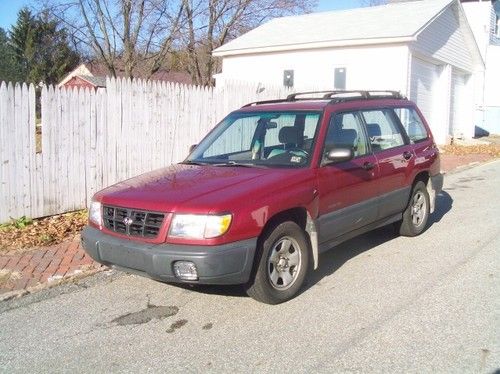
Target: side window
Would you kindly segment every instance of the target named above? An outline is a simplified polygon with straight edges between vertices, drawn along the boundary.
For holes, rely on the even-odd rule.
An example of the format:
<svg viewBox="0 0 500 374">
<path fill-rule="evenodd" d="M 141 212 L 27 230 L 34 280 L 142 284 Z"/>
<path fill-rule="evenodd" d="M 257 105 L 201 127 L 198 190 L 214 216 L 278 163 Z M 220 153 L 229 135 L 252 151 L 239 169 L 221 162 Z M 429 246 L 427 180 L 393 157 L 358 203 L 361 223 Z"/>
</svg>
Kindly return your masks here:
<svg viewBox="0 0 500 374">
<path fill-rule="evenodd" d="M 395 111 L 399 118 L 408 136 L 412 142 L 418 142 L 424 140 L 428 138 L 428 134 L 426 129 L 420 117 L 416 111 L 412 108 L 397 108 Z"/>
<path fill-rule="evenodd" d="M 367 111 L 363 111 L 362 114 L 365 120 L 367 131 L 372 149 L 375 152 L 401 146 L 405 144 L 404 138 L 395 120 L 392 110 L 371 110 Z"/>
<path fill-rule="evenodd" d="M 324 153 L 328 152 L 334 148 L 352 148 L 356 157 L 368 154 L 367 139 L 362 127 L 354 113 L 340 113 L 333 115 L 330 121 L 325 142 Z"/>
</svg>

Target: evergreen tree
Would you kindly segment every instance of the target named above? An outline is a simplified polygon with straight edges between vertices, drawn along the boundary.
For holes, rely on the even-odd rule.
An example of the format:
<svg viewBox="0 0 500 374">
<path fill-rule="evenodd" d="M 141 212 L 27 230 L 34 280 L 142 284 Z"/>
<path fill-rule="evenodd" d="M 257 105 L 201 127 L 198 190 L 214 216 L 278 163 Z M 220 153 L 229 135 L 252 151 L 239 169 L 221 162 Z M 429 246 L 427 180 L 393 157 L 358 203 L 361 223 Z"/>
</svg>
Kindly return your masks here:
<svg viewBox="0 0 500 374">
<path fill-rule="evenodd" d="M 21 69 L 20 73 L 23 79 L 26 80 L 32 64 L 33 63 L 34 45 L 33 40 L 35 24 L 35 20 L 28 8 L 22 8 L 18 13 L 18 17 L 16 23 L 12 28 L 10 32 L 10 42 L 16 58 L 17 62 Z"/>
<path fill-rule="evenodd" d="M 4 29 L 0 28 L 0 81 L 9 81 L 14 82 L 22 80 L 21 68 L 17 61 L 14 50 L 11 45 L 7 34 Z"/>
<path fill-rule="evenodd" d="M 56 84 L 70 71 L 77 65 L 80 59 L 78 54 L 70 47 L 67 34 L 65 30 L 59 27 L 58 22 L 50 18 L 45 14 L 34 17 L 27 8 L 22 8 L 18 14 L 18 18 L 16 23 L 11 30 L 10 40 L 17 62 L 21 68 L 22 79 L 28 82 L 37 84 L 41 82 L 49 84 Z"/>
</svg>

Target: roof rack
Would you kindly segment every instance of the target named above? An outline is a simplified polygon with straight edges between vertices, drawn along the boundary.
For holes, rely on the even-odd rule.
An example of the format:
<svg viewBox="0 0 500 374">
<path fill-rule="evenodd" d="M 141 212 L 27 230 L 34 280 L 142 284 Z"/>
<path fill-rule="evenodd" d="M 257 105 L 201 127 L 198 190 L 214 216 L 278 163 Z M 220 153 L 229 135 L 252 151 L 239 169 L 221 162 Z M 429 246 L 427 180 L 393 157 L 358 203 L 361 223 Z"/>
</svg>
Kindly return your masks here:
<svg viewBox="0 0 500 374">
<path fill-rule="evenodd" d="M 292 102 L 302 100 L 328 100 L 332 103 L 336 103 L 354 100 L 364 100 L 388 98 L 397 99 L 408 99 L 398 91 L 384 90 L 336 90 L 332 91 L 328 90 L 329 91 L 317 91 L 299 92 L 288 95 L 286 99 L 281 99 L 253 102 L 245 105 L 242 107 L 247 107 L 256 105 L 269 104 L 288 102 Z M 314 95 L 316 96 L 299 98 L 297 97 L 302 95 Z"/>
</svg>

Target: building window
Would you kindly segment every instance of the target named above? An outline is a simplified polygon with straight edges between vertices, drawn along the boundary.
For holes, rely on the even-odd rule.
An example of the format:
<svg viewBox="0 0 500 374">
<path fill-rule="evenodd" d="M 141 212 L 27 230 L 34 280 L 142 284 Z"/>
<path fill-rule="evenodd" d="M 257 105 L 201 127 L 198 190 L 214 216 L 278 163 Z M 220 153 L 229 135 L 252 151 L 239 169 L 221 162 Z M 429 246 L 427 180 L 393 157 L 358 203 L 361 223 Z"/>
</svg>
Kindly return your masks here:
<svg viewBox="0 0 500 374">
<path fill-rule="evenodd" d="M 283 84 L 285 87 L 292 88 L 294 85 L 294 70 L 284 70 L 283 79 Z"/>
<path fill-rule="evenodd" d="M 346 88 L 346 68 L 342 67 L 340 68 L 335 68 L 334 71 L 334 89 L 339 90 L 345 90 Z"/>
</svg>

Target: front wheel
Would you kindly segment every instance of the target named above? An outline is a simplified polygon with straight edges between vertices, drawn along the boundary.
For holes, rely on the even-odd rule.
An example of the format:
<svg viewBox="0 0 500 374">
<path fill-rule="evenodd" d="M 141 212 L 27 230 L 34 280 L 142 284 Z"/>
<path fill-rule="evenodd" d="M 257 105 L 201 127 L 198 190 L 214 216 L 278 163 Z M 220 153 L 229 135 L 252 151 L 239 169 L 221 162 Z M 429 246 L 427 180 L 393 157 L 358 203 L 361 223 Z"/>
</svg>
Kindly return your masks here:
<svg viewBox="0 0 500 374">
<path fill-rule="evenodd" d="M 261 242 L 261 246 L 258 253 L 261 253 L 254 279 L 249 284 L 247 290 L 247 294 L 258 301 L 269 304 L 278 304 L 293 298 L 299 291 L 303 284 L 308 269 L 309 259 L 308 241 L 304 232 L 295 222 L 288 221 L 279 224 L 265 234 Z"/>
<path fill-rule="evenodd" d="M 403 219 L 396 224 L 396 228 L 400 235 L 412 237 L 420 234 L 425 230 L 428 220 L 430 212 L 430 201 L 426 186 L 421 180 L 414 185 L 408 205 L 406 209 L 403 213 Z"/>
</svg>

